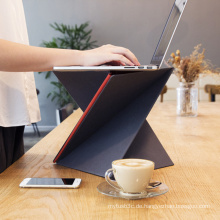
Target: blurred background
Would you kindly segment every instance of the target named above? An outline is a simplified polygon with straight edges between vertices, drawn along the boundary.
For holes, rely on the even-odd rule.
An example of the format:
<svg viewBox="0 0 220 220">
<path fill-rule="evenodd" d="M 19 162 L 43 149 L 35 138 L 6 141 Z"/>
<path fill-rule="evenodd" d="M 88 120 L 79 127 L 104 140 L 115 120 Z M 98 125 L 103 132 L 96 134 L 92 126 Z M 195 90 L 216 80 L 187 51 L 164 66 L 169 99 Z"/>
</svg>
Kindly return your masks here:
<svg viewBox="0 0 220 220">
<path fill-rule="evenodd" d="M 30 43 L 30 45 L 37 46 L 42 46 L 42 41 L 50 41 L 54 37 L 58 37 L 60 34 L 50 27 L 53 22 L 62 23 L 68 25 L 79 25 L 89 21 L 89 29 L 92 29 L 92 40 L 97 40 L 97 45 L 112 44 L 129 48 L 138 58 L 141 64 L 149 64 L 152 56 L 169 13 L 175 0 L 91 0 L 46 0 L 42 1 L 30 0 L 23 0 Z M 170 54 L 178 49 L 181 51 L 182 56 L 190 55 L 196 45 L 202 44 L 202 48 L 206 48 L 205 58 L 210 60 L 214 65 L 219 66 L 220 62 L 219 49 L 219 40 L 220 30 L 219 26 L 220 16 L 219 12 L 220 4 L 219 0 L 189 0 L 165 59 L 166 60 L 170 59 Z M 49 81 L 57 80 L 54 75 L 49 80 L 45 80 L 45 76 L 42 74 L 35 73 L 36 87 L 40 92 L 38 96 L 41 112 L 42 121 L 38 123 L 38 127 L 40 127 L 41 131 L 45 128 L 51 129 L 57 125 L 55 111 L 57 107 L 46 95 L 54 88 Z M 172 101 L 176 99 L 176 88 L 178 85 L 178 81 L 175 75 L 172 75 L 167 83 L 168 90 L 164 97 L 164 102 L 168 101 Z M 204 85 L 208 83 L 215 83 L 217 79 L 206 77 L 199 80 L 199 101 L 208 101 L 208 94 L 204 92 Z M 217 96 L 216 101 L 220 100 Z"/>
</svg>

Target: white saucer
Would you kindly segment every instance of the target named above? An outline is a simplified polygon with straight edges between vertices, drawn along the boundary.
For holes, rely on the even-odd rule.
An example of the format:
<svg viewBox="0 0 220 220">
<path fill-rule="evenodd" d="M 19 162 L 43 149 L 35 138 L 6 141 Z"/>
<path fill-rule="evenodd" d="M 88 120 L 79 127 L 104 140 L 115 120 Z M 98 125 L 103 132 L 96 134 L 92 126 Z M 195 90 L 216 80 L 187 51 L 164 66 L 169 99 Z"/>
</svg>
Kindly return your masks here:
<svg viewBox="0 0 220 220">
<path fill-rule="evenodd" d="M 157 196 L 167 193 L 169 189 L 167 185 L 163 183 L 161 183 L 158 187 L 146 189 L 147 190 L 143 192 L 138 194 L 131 194 L 123 193 L 122 191 L 118 190 L 111 186 L 106 182 L 103 182 L 97 186 L 97 190 L 102 194 L 109 196 L 121 198 L 126 199 L 130 199 L 130 200 L 148 198 Z"/>
</svg>

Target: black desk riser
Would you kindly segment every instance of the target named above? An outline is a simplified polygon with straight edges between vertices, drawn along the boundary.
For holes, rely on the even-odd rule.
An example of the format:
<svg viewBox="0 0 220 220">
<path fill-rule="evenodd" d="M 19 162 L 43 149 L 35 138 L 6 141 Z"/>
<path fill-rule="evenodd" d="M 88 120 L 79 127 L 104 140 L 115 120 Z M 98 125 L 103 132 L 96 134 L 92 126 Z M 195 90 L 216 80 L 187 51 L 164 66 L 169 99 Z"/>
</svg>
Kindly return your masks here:
<svg viewBox="0 0 220 220">
<path fill-rule="evenodd" d="M 164 68 L 166 69 L 133 71 L 129 70 L 119 71 L 54 71 L 55 74 L 84 112 L 81 118 L 60 150 L 54 160 L 58 164 L 100 176 L 104 176 L 106 170 L 110 168 L 113 160 L 124 158 L 139 158 L 151 160 L 155 162 L 155 169 L 173 165 L 173 163 L 148 123 L 146 119 L 172 72 L 173 68 Z"/>
</svg>

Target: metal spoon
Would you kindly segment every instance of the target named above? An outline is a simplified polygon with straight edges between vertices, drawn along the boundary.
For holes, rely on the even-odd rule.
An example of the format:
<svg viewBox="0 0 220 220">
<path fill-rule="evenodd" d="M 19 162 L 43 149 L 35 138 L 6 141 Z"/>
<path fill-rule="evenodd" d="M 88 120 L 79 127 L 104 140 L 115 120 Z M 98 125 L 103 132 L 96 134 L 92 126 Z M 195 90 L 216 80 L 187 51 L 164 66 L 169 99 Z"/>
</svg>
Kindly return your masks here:
<svg viewBox="0 0 220 220">
<path fill-rule="evenodd" d="M 148 189 L 152 189 L 157 187 L 161 185 L 162 183 L 163 182 L 156 181 L 154 182 L 150 182 L 147 188 Z"/>
<path fill-rule="evenodd" d="M 162 183 L 163 182 L 156 181 L 154 182 L 150 182 L 147 188 L 148 189 L 152 189 L 157 187 L 161 185 Z M 116 181 L 113 175 L 111 176 L 110 177 L 111 180 L 116 182 Z"/>
</svg>

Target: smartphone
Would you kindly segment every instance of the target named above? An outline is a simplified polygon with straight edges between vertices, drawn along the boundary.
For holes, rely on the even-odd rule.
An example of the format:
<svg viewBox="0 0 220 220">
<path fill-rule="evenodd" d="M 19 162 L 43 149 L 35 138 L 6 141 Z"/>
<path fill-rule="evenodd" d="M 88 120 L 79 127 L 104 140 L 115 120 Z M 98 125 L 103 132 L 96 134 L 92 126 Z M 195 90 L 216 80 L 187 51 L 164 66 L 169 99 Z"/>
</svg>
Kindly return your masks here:
<svg viewBox="0 0 220 220">
<path fill-rule="evenodd" d="M 81 179 L 77 178 L 25 178 L 20 184 L 19 186 L 21 187 L 30 188 L 34 187 L 35 188 L 79 188 L 81 181 Z"/>
</svg>

